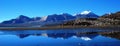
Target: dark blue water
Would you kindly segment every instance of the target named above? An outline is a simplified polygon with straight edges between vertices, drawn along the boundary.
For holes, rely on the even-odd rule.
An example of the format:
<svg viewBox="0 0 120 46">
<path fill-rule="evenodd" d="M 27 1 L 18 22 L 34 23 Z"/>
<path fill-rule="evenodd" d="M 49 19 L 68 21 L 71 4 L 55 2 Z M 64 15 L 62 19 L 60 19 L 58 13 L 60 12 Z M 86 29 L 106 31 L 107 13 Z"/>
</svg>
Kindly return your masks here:
<svg viewBox="0 0 120 46">
<path fill-rule="evenodd" d="M 92 31 L 94 32 L 101 31 L 99 32 L 104 31 L 112 31 L 114 30 L 99 29 L 63 29 L 59 30 L 18 30 L 20 31 L 11 30 L 7 31 L 9 30 L 1 30 L 0 33 L 0 46 L 120 46 L 120 40 L 119 40 L 115 38 L 107 37 L 97 34 L 79 34 L 82 32 L 88 32 Z"/>
</svg>

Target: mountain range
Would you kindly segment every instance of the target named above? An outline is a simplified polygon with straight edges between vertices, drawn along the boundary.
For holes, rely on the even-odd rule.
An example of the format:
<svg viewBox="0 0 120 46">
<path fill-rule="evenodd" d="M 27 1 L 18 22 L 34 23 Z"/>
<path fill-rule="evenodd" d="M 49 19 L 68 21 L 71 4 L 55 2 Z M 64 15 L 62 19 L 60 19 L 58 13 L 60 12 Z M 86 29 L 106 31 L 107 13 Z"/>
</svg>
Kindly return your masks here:
<svg viewBox="0 0 120 46">
<path fill-rule="evenodd" d="M 78 14 L 74 15 L 72 15 L 67 13 L 59 14 L 54 14 L 43 17 L 38 17 L 30 18 L 26 16 L 22 15 L 21 15 L 18 17 L 17 18 L 5 21 L 4 20 L 1 24 L 0 22 L 0 26 L 3 25 L 1 26 L 8 25 L 12 25 L 10 26 L 16 25 L 20 25 L 20 23 L 22 27 L 22 24 L 26 25 L 30 25 L 34 26 L 35 23 L 35 27 L 37 25 L 41 25 L 45 24 L 43 25 L 47 24 L 51 24 L 64 23 L 64 21 L 68 21 L 77 19 L 78 18 L 99 18 L 99 16 L 94 13 L 90 11 L 84 11 Z"/>
</svg>

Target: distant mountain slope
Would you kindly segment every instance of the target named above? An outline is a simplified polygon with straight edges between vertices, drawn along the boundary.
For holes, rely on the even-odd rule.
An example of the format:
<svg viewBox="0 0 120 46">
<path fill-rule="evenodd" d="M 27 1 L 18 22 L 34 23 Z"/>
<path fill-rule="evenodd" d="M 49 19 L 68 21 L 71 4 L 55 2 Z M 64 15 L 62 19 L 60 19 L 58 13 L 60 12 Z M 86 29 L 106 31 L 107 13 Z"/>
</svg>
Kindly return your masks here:
<svg viewBox="0 0 120 46">
<path fill-rule="evenodd" d="M 17 18 L 6 21 L 3 21 L 2 24 L 15 24 L 26 23 L 32 21 L 40 20 L 42 18 L 38 17 L 34 18 L 30 18 L 26 16 L 22 15 L 21 15 Z"/>
<path fill-rule="evenodd" d="M 50 22 L 54 22 L 67 20 L 75 19 L 75 17 L 69 14 L 65 13 L 58 15 L 57 14 L 49 15 L 45 17 L 41 18 L 45 21 L 48 22 L 49 21 Z"/>
<path fill-rule="evenodd" d="M 101 18 L 105 18 L 116 19 L 120 20 L 120 10 L 119 12 L 108 14 L 104 14 L 106 15 L 101 16 Z"/>
</svg>

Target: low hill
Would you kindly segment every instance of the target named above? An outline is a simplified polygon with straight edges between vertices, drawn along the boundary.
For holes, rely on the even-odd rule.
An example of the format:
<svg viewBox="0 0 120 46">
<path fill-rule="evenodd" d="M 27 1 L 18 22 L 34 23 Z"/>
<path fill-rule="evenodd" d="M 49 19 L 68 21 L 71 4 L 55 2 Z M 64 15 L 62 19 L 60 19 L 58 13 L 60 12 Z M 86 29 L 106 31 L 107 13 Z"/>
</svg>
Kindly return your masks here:
<svg viewBox="0 0 120 46">
<path fill-rule="evenodd" d="M 114 19 L 120 20 L 120 10 L 119 12 L 108 14 L 104 14 L 106 15 L 101 16 L 101 18 L 105 18 Z"/>
</svg>

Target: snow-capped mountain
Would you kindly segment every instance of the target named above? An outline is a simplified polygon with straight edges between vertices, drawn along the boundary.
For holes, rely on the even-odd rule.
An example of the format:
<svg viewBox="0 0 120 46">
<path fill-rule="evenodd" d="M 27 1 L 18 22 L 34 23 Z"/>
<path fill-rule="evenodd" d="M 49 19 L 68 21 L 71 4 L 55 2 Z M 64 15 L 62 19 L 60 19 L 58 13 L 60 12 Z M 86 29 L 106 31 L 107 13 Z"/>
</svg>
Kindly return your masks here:
<svg viewBox="0 0 120 46">
<path fill-rule="evenodd" d="M 79 14 L 74 15 L 79 18 L 99 18 L 99 16 L 94 13 L 90 11 L 84 11 Z"/>
</svg>

